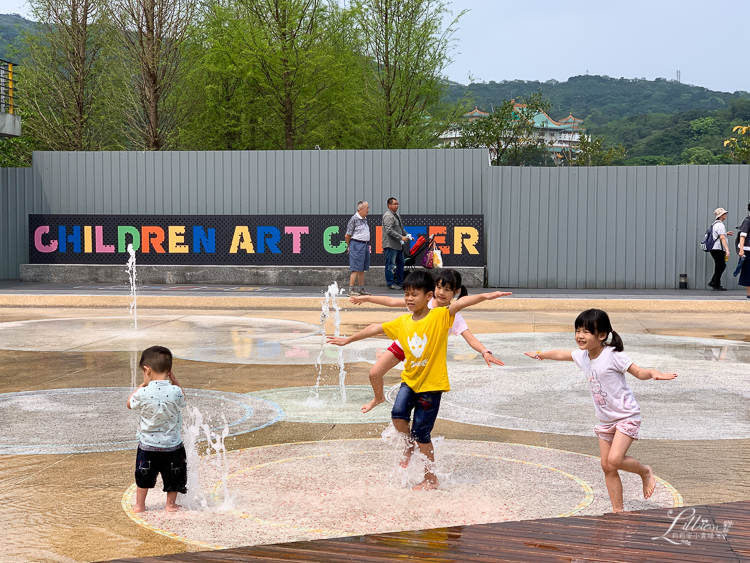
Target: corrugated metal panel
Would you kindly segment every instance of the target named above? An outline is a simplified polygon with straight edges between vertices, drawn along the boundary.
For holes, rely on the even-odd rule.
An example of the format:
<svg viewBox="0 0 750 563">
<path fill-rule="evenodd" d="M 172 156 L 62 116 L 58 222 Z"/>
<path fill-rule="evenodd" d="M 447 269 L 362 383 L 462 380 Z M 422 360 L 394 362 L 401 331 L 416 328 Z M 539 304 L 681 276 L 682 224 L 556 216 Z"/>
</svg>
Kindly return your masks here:
<svg viewBox="0 0 750 563">
<path fill-rule="evenodd" d="M 484 175 L 489 177 L 486 150 L 340 151 L 184 152 L 35 153 L 34 168 L 50 201 L 49 211 L 57 213 L 94 212 L 102 208 L 112 213 L 160 214 L 164 213 L 199 214 L 230 213 L 265 214 L 346 213 L 355 211 L 357 200 L 366 199 L 372 203 L 373 212 L 385 211 L 385 200 L 391 196 L 399 197 L 405 213 L 482 213 Z"/>
<path fill-rule="evenodd" d="M 36 199 L 33 193 L 33 171 L 29 168 L 8 168 L 0 170 L 0 279 L 17 279 L 19 275 L 19 264 L 27 260 L 28 252 L 26 245 L 26 233 L 28 226 L 28 214 L 27 209 L 32 208 Z"/>
<path fill-rule="evenodd" d="M 25 225 L 28 213 L 195 214 L 346 214 L 355 212 L 357 200 L 370 200 L 372 213 L 383 213 L 389 196 L 400 198 L 402 213 L 436 213 L 483 214 L 484 183 L 490 178 L 486 150 L 477 150 L 339 151 L 196 152 L 115 152 L 79 153 L 35 152 L 33 167 L 17 173 L 2 171 L 3 184 L 0 235 L 6 241 L 14 240 L 13 251 L 4 252 L 0 260 L 0 279 L 17 277 L 18 266 L 27 254 Z M 12 209 L 5 203 L 17 194 L 16 189 L 24 190 L 29 199 L 21 203 L 11 199 Z M 24 224 L 18 225 L 16 210 Z M 24 189 L 16 184 L 24 178 Z"/>
<path fill-rule="evenodd" d="M 750 166 L 607 167 L 597 168 L 490 168 L 486 150 L 478 150 L 195 152 L 34 153 L 34 168 L 0 170 L 0 233 L 4 248 L 0 261 L 0 278 L 17 277 L 19 264 L 26 259 L 26 226 L 28 213 L 193 214 L 353 214 L 358 200 L 370 200 L 372 214 L 383 213 L 388 196 L 399 197 L 403 213 L 485 214 L 489 283 L 505 287 L 559 288 L 676 288 L 680 273 L 687 273 L 691 287 L 704 287 L 712 272 L 711 257 L 698 249 L 698 240 L 712 220 L 712 210 L 720 205 L 730 210 L 729 230 L 741 222 L 750 196 Z M 736 287 L 736 279 L 730 276 L 737 259 L 733 256 L 724 279 L 728 287 Z"/>
<path fill-rule="evenodd" d="M 491 168 L 487 193 L 488 279 L 491 286 L 543 288 L 677 288 L 680 274 L 687 273 L 690 287 L 703 288 L 713 273 L 713 261 L 698 246 L 699 239 L 713 220 L 713 210 L 721 205 L 729 210 L 728 229 L 733 230 L 744 218 L 750 197 L 750 167 L 739 165 L 721 166 L 615 167 L 567 169 Z M 728 288 L 738 287 L 731 274 L 737 259 L 733 253 L 723 280 Z"/>
</svg>

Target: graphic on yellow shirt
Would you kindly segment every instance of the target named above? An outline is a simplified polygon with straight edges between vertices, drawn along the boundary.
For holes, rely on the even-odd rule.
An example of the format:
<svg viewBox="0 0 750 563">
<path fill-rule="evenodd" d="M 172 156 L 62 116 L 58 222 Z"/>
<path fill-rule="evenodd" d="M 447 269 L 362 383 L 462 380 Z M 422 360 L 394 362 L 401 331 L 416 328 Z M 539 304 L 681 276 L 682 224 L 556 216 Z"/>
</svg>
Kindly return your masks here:
<svg viewBox="0 0 750 563">
<path fill-rule="evenodd" d="M 424 352 L 428 339 L 426 335 L 421 339 L 415 331 L 413 338 L 408 339 L 409 349 L 416 358 L 420 358 Z"/>
<path fill-rule="evenodd" d="M 447 352 L 448 332 L 454 321 L 447 308 L 434 308 L 423 318 L 415 322 L 411 314 L 406 314 L 392 321 L 382 325 L 385 333 L 391 338 L 398 341 L 405 354 L 404 368 L 401 379 L 415 392 L 446 391 L 450 390 L 447 369 Z"/>
</svg>

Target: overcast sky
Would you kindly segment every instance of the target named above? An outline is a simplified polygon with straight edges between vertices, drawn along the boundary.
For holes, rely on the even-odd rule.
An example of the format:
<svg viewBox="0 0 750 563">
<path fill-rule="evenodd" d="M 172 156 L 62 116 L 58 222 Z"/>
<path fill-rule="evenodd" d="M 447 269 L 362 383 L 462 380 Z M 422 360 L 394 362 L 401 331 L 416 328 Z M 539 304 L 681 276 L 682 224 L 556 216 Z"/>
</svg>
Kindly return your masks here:
<svg viewBox="0 0 750 563">
<path fill-rule="evenodd" d="M 603 0 L 576 0 L 524 2 L 503 0 L 453 0 L 450 6 L 456 16 L 463 10 L 470 10 L 461 18 L 456 36 L 459 40 L 453 63 L 445 70 L 451 79 L 466 84 L 470 74 L 478 81 L 495 81 L 519 79 L 544 81 L 552 78 L 562 81 L 572 76 L 588 73 L 620 77 L 653 79 L 659 77 L 673 79 L 680 69 L 682 82 L 722 91 L 750 90 L 750 65 L 747 50 L 747 23 L 750 19 L 750 0 L 724 0 L 715 3 L 702 0 L 629 0 L 618 2 Z M 29 17 L 26 0 L 0 0 L 0 13 L 17 13 Z"/>
<path fill-rule="evenodd" d="M 750 66 L 747 48 L 747 23 L 750 19 L 750 0 L 723 0 L 717 3 L 700 0 L 630 0 L 615 2 L 604 0 L 576 0 L 524 2 L 501 0 L 453 0 L 451 7 L 455 15 L 466 9 L 470 11 L 461 18 L 456 36 L 460 40 L 454 62 L 446 71 L 451 79 L 465 83 L 470 72 L 477 81 L 524 79 L 545 81 L 552 78 L 562 81 L 570 77 L 586 73 L 631 78 L 673 78 L 680 69 L 682 82 L 722 91 L 750 90 Z"/>
</svg>

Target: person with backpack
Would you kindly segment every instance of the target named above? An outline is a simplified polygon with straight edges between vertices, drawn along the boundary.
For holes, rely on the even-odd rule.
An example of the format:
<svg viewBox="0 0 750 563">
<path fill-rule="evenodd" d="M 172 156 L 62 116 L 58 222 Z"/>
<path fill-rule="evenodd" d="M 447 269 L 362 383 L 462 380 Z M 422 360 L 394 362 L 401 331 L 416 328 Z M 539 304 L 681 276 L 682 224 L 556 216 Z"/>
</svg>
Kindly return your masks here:
<svg viewBox="0 0 750 563">
<path fill-rule="evenodd" d="M 713 276 L 707 285 L 715 291 L 726 291 L 726 288 L 721 285 L 721 277 L 725 270 L 730 254 L 729 246 L 727 240 L 727 235 L 734 235 L 733 231 L 727 231 L 724 222 L 727 218 L 728 212 L 724 208 L 720 207 L 714 210 L 715 220 L 710 229 L 710 237 L 708 239 L 709 231 L 704 239 L 708 238 L 706 248 L 710 253 L 714 261 L 714 272 Z M 713 239 L 713 245 L 709 244 Z"/>
<path fill-rule="evenodd" d="M 738 252 L 740 259 L 740 265 L 737 266 L 741 270 L 739 274 L 740 276 L 738 281 L 739 285 L 746 286 L 747 292 L 747 299 L 750 299 L 750 260 L 743 260 L 750 251 L 750 202 L 747 207 L 749 215 L 743 221 L 739 228 L 738 241 Z"/>
</svg>

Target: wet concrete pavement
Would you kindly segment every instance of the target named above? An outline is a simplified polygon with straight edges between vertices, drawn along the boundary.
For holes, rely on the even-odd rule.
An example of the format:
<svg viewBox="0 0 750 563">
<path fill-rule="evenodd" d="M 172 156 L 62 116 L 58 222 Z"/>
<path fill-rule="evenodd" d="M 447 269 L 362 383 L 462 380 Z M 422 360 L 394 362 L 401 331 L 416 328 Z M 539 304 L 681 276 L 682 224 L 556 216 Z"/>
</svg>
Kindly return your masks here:
<svg viewBox="0 0 750 563">
<path fill-rule="evenodd" d="M 161 535 L 135 523 L 121 505 L 124 491 L 132 484 L 133 454 L 131 450 L 91 453 L 0 456 L 0 524 L 7 561 L 92 561 L 122 557 L 156 555 L 198 549 L 193 545 Z M 0 315 L 0 353 L 0 391 L 6 395 L 56 389 L 126 388 L 132 385 L 131 352 L 143 343 L 124 346 L 114 336 L 113 345 L 97 350 L 81 350 L 73 346 L 55 346 L 52 334 L 67 330 L 64 323 L 48 333 L 33 330 L 20 342 L 4 335 L 2 325 L 27 321 L 50 326 L 50 320 L 115 317 L 127 324 L 128 315 L 123 308 L 84 307 L 87 296 L 100 291 L 37 287 L 32 295 L 75 296 L 69 307 L 2 307 Z M 245 325 L 246 319 L 264 319 L 318 326 L 320 311 L 313 308 L 315 292 L 299 292 L 292 297 L 310 299 L 310 307 L 280 309 L 257 302 L 257 308 L 161 308 L 152 303 L 142 317 L 226 317 L 231 326 L 226 338 L 235 357 L 176 358 L 174 368 L 185 388 L 244 394 L 313 386 L 318 375 L 313 358 L 280 356 L 266 363 L 238 360 L 250 357 L 247 334 L 232 341 L 231 331 Z M 624 335 L 638 335 L 626 352 L 647 354 L 648 334 L 695 338 L 696 368 L 712 367 L 720 375 L 724 364 L 742 375 L 746 342 L 750 341 L 750 311 L 743 312 L 744 303 L 738 303 L 736 312 L 711 312 L 714 302 L 729 305 L 728 296 L 718 299 L 710 292 L 697 292 L 690 307 L 678 313 L 651 312 L 648 299 L 638 298 L 630 309 L 611 313 L 614 328 Z M 750 499 L 747 482 L 750 439 L 727 439 L 719 432 L 696 439 L 643 439 L 634 445 L 630 453 L 653 466 L 656 473 L 681 493 L 685 504 L 725 502 Z M 576 310 L 549 310 L 548 299 L 560 300 L 579 311 L 588 306 L 584 296 L 528 297 L 539 301 L 536 310 L 506 311 L 495 309 L 467 310 L 464 315 L 472 331 L 482 340 L 511 335 L 570 335 Z M 380 420 L 366 423 L 346 421 L 293 422 L 282 419 L 268 426 L 227 439 L 230 451 L 276 444 L 377 438 L 387 424 Z M 475 421 L 470 423 L 438 419 L 434 433 L 449 440 L 471 440 L 517 444 L 599 456 L 595 437 L 553 432 L 503 428 Z M 348 334 L 371 323 L 393 319 L 399 311 L 349 306 L 343 313 L 341 333 Z M 347 386 L 368 386 L 369 361 L 347 362 Z M 322 367 L 326 385 L 336 386 L 339 368 L 332 362 Z M 721 405 L 726 395 L 714 397 L 709 389 L 689 400 Z M 523 375 L 520 361 L 513 376 L 497 382 L 510 387 Z M 458 396 L 472 378 L 457 375 L 454 390 Z M 386 376 L 386 387 L 400 381 L 395 369 Z M 581 407 L 581 417 L 588 421 L 593 411 L 591 404 Z M 0 296 L 27 291 L 1 286 Z M 734 418 L 744 423 L 748 420 L 746 411 L 735 411 Z M 6 420 L 3 433 L 14 432 L 14 420 Z M 676 296 L 660 295 L 657 300 L 681 300 Z M 53 428 L 38 428 L 40 434 L 53 434 Z M 501 378 L 502 367 L 486 377 Z M 477 361 L 457 350 L 465 362 Z M 257 291 L 268 302 L 271 292 Z M 211 342 L 215 349 L 221 344 L 220 336 Z M 93 324 L 89 328 L 96 335 L 102 331 Z M 595 299 L 609 299 L 601 293 L 594 293 Z M 651 385 L 666 385 L 670 382 L 645 382 Z M 706 301 L 706 309 L 692 303 Z M 665 340 L 665 350 L 674 345 Z"/>
</svg>

